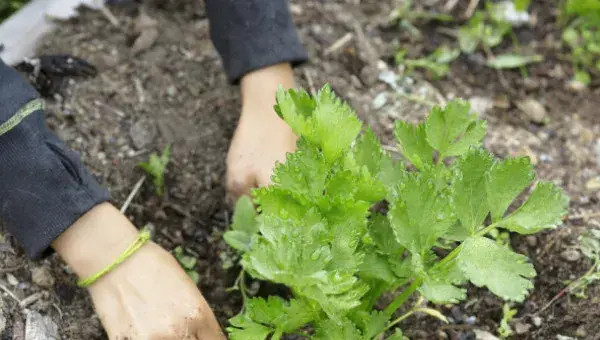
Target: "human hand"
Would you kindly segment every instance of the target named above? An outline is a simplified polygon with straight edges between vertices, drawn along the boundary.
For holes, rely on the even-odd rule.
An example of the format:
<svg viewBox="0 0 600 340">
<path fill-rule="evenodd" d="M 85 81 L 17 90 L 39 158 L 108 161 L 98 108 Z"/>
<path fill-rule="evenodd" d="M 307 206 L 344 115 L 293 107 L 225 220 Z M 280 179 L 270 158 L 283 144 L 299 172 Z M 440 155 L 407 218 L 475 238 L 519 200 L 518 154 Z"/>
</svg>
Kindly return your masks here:
<svg viewBox="0 0 600 340">
<path fill-rule="evenodd" d="M 252 188 L 269 185 L 275 162 L 284 162 L 287 153 L 295 151 L 297 138 L 291 129 L 274 111 L 276 91 L 280 85 L 286 88 L 293 88 L 295 84 L 292 70 L 289 64 L 281 64 L 264 68 L 246 75 L 241 81 L 242 101 L 242 109 L 240 119 L 228 152 L 227 161 L 227 180 L 228 198 L 233 204 L 241 195 L 249 195 Z"/>
<path fill-rule="evenodd" d="M 97 312 L 110 340 L 149 340 L 153 339 L 170 340 L 180 339 L 189 340 L 221 340 L 225 338 L 210 308 L 196 286 L 182 269 L 172 255 L 154 243 L 149 242 L 113 270 L 91 285 L 89 289 Z M 52 245 L 81 278 L 86 278 L 104 268 L 111 263 L 137 238 L 138 232 L 118 210 L 106 203 L 95 208 L 84 216 Z"/>
</svg>

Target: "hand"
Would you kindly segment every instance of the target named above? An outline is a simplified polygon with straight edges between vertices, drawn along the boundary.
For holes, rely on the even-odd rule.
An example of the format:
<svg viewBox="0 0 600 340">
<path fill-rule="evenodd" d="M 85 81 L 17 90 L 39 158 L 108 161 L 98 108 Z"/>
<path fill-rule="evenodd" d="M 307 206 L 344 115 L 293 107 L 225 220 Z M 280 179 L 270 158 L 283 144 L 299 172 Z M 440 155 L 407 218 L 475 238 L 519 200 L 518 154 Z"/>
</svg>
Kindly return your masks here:
<svg viewBox="0 0 600 340">
<path fill-rule="evenodd" d="M 249 195 L 252 188 L 269 185 L 275 162 L 284 162 L 287 153 L 295 151 L 297 138 L 291 129 L 274 111 L 275 97 L 278 87 L 291 88 L 295 86 L 293 72 L 289 64 L 271 66 L 248 74 L 241 79 L 242 105 L 241 116 L 228 153 L 227 162 L 227 180 L 228 198 L 233 204 L 241 195 Z"/>
<path fill-rule="evenodd" d="M 169 340 L 181 339 L 190 340 L 221 340 L 225 339 L 211 310 L 193 282 L 181 268 L 173 256 L 156 244 L 149 242 L 111 272 L 88 287 L 96 309 L 110 340 L 150 340 L 154 339 Z M 55 241 L 53 246 L 81 278 L 87 278 L 114 261 L 137 237 L 137 231 L 121 213 L 109 204 L 104 204 L 95 208 L 84 216 Z"/>
</svg>

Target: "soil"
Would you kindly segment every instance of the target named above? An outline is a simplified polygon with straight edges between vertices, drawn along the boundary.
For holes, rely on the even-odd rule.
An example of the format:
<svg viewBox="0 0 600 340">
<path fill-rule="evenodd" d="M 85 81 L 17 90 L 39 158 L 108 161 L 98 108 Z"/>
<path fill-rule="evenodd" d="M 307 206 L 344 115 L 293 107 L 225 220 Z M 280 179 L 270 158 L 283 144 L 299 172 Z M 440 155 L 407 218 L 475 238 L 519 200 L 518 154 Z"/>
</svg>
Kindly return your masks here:
<svg viewBox="0 0 600 340">
<path fill-rule="evenodd" d="M 136 165 L 168 144 L 174 146 L 162 199 L 155 196 L 150 185 L 144 185 L 126 212 L 137 225 L 153 224 L 156 230 L 156 241 L 169 250 L 181 246 L 199 261 L 195 269 L 200 275 L 200 287 L 223 325 L 239 310 L 240 297 L 227 291 L 237 276 L 235 268 L 225 269 L 230 253 L 221 236 L 229 222 L 231 210 L 225 199 L 224 181 L 226 152 L 239 115 L 239 89 L 227 83 L 219 57 L 211 45 L 203 4 L 195 0 L 174 0 L 145 5 L 147 19 L 155 24 L 142 40 L 134 25 L 140 20 L 139 6 L 133 4 L 111 9 L 121 24 L 113 27 L 103 14 L 84 10 L 79 18 L 62 24 L 40 47 L 39 54 L 68 53 L 87 60 L 99 69 L 97 77 L 71 80 L 57 99 L 49 102 L 48 124 L 81 155 L 84 161 L 113 194 L 115 204 L 121 205 L 143 173 Z M 520 332 L 513 339 L 555 339 L 559 335 L 582 339 L 600 339 L 600 287 L 592 284 L 585 299 L 564 295 L 546 309 L 542 308 L 565 287 L 565 281 L 581 276 L 592 264 L 578 252 L 577 237 L 585 228 L 600 227 L 600 192 L 586 184 L 600 174 L 600 88 L 572 91 L 567 85 L 572 73 L 569 61 L 563 61 L 551 0 L 533 2 L 534 27 L 516 30 L 524 48 L 545 55 L 545 60 L 528 68 L 529 77 L 525 80 L 518 71 L 495 72 L 483 66 L 484 54 L 460 57 L 445 80 L 431 80 L 424 73 L 414 72 L 403 84 L 404 89 L 436 102 L 458 97 L 491 104 L 481 114 L 488 122 L 487 147 L 499 156 L 527 155 L 535 160 L 539 178 L 558 182 L 572 198 L 568 217 L 561 228 L 534 236 L 512 237 L 512 248 L 531 257 L 538 273 L 534 290 L 525 303 L 513 306 L 519 311 L 511 325 Z M 392 63 L 397 46 L 407 46 L 410 54 L 423 54 L 450 40 L 442 25 L 419 24 L 426 39 L 415 39 L 397 25 L 389 24 L 387 19 L 398 2 L 391 0 L 309 0 L 292 2 L 292 10 L 302 38 L 313 60 L 296 71 L 298 82 L 305 88 L 318 88 L 328 82 L 380 136 L 389 149 L 393 150 L 392 126 L 395 119 L 418 120 L 425 115 L 429 107 L 400 96 L 378 77 L 385 67 L 401 75 Z M 0 244 L 0 283 L 19 299 L 31 297 L 28 308 L 42 313 L 58 324 L 62 339 L 106 339 L 86 292 L 75 287 L 73 275 L 55 255 L 41 262 L 29 262 L 9 234 L 3 234 Z M 441 308 L 452 320 L 448 326 L 424 316 L 410 318 L 401 325 L 411 339 L 475 339 L 474 330 L 485 330 L 496 335 L 502 315 L 502 302 L 484 290 L 469 287 L 470 300 L 458 306 Z M 26 313 L 6 294 L 0 304 L 6 326 L 1 339 L 22 339 Z M 546 108 L 545 121 L 536 123 L 516 105 L 527 98 L 536 100 Z M 450 14 L 462 16 L 469 1 L 459 1 Z M 353 38 L 341 48 L 331 49 L 347 33 Z M 426 1 L 434 7 L 442 8 L 447 1 Z"/>
</svg>

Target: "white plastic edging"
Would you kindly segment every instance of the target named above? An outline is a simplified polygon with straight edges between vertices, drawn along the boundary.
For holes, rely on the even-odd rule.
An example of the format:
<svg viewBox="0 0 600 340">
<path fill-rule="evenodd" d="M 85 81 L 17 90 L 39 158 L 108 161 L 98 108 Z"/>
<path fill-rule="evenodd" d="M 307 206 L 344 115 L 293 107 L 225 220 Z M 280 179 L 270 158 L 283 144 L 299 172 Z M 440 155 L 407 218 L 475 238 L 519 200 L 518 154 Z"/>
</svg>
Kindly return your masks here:
<svg viewBox="0 0 600 340">
<path fill-rule="evenodd" d="M 77 8 L 81 5 L 92 8 L 97 9 L 103 6 L 105 0 L 33 0 L 0 24 L 0 42 L 3 46 L 3 50 L 0 53 L 0 58 L 6 63 L 10 65 L 14 65 L 20 62 L 25 58 L 32 57 L 39 43 L 47 34 L 51 32 L 55 25 L 55 20 L 66 20 L 77 15 Z"/>
</svg>

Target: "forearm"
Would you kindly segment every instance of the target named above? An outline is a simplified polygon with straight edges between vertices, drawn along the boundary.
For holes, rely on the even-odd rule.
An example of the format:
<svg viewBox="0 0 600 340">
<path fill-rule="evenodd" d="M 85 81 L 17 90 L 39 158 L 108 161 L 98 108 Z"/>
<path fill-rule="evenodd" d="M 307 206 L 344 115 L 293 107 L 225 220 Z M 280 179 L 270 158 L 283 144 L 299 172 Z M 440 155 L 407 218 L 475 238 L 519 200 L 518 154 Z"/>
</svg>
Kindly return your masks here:
<svg viewBox="0 0 600 340">
<path fill-rule="evenodd" d="M 288 63 L 293 66 L 303 63 L 307 60 L 308 56 L 300 42 L 299 36 L 292 19 L 287 0 L 205 0 L 207 12 L 210 24 L 211 38 L 223 61 L 223 64 L 229 79 L 233 83 L 238 83 L 243 76 L 253 71 L 277 64 Z"/>
</svg>

